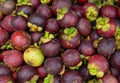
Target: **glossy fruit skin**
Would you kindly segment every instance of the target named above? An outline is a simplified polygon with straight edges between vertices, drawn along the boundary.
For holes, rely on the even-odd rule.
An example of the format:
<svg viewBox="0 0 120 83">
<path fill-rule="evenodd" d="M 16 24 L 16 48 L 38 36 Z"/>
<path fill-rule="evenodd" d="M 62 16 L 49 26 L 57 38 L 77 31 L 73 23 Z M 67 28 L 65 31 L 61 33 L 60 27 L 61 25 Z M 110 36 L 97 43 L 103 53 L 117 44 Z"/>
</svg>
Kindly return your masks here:
<svg viewBox="0 0 120 83">
<path fill-rule="evenodd" d="M 6 15 L 8 16 L 5 16 L 1 23 L 2 28 L 3 28 L 9 32 L 11 32 L 15 31 L 14 26 L 13 28 L 11 21 L 12 23 L 12 18 L 14 17 L 10 15 Z"/>
<path fill-rule="evenodd" d="M 5 15 L 9 15 L 11 12 L 12 14 L 12 12 L 15 8 L 15 2 L 12 0 L 7 0 L 3 1 L 0 7 L 0 8 Z"/>
<path fill-rule="evenodd" d="M 17 74 L 17 80 L 19 83 L 23 83 L 30 80 L 35 74 L 36 76 L 36 72 L 35 68 L 32 67 L 27 65 L 22 65 L 18 71 Z"/>
<path fill-rule="evenodd" d="M 120 18 L 120 8 L 119 7 L 117 13 L 119 20 Z"/>
<path fill-rule="evenodd" d="M 22 6 L 18 6 L 17 10 L 17 14 L 18 13 L 22 11 L 26 14 L 29 15 L 33 13 L 33 9 L 32 6 L 24 5 L 20 5 Z"/>
<path fill-rule="evenodd" d="M 43 32 L 31 32 L 30 34 L 32 43 L 38 43 L 41 37 L 45 35 L 44 34 Z"/>
<path fill-rule="evenodd" d="M 79 37 L 81 37 L 79 33 L 77 32 L 76 36 L 75 36 L 71 39 L 69 41 L 69 34 L 68 36 L 65 32 L 64 34 L 64 30 L 63 33 L 62 31 L 59 37 L 61 44 L 65 49 L 71 49 L 75 48 L 80 44 L 81 40 L 81 38 Z M 64 37 L 65 37 L 65 38 L 64 39 Z"/>
<path fill-rule="evenodd" d="M 7 67 L 12 68 L 16 68 L 20 66 L 23 62 L 23 56 L 21 52 L 17 50 L 9 50 L 9 55 L 4 56 L 3 61 Z"/>
<path fill-rule="evenodd" d="M 82 79 L 86 81 L 91 79 L 92 77 L 90 74 L 88 69 L 86 65 L 82 65 L 79 69 L 79 74 L 81 75 Z"/>
<path fill-rule="evenodd" d="M 28 48 L 24 51 L 23 56 L 23 58 L 26 64 L 27 64 L 33 67 L 37 67 L 43 64 L 44 59 L 44 55 L 41 50 L 40 48 L 33 46 L 32 46 Z"/>
<path fill-rule="evenodd" d="M 7 75 L 3 75 L 1 76 L 0 77 L 0 83 L 5 83 L 10 82 L 15 83 L 13 79 L 11 79 L 13 78 Z"/>
<path fill-rule="evenodd" d="M 39 78 L 43 78 L 47 76 L 47 73 L 45 68 L 44 65 L 42 65 L 36 68 L 37 73 L 39 76 Z"/>
<path fill-rule="evenodd" d="M 100 38 L 98 37 L 100 37 L 96 31 L 97 30 L 93 30 L 93 32 L 92 30 L 89 36 L 91 41 L 95 41 L 96 40 Z"/>
<path fill-rule="evenodd" d="M 11 75 L 11 71 L 10 70 L 7 66 L 3 65 L 0 65 L 0 76 L 6 75 L 10 76 Z"/>
<path fill-rule="evenodd" d="M 67 7 L 68 11 L 69 10 L 72 4 L 70 1 L 71 0 L 54 0 L 52 4 L 52 10 L 55 15 L 57 14 L 57 10 L 62 8 Z"/>
<path fill-rule="evenodd" d="M 5 30 L 1 28 L 0 29 L 0 46 L 1 46 L 6 43 L 9 38 L 9 33 Z"/>
<path fill-rule="evenodd" d="M 30 21 L 31 23 L 44 28 L 46 23 L 46 18 L 42 16 L 37 13 L 34 13 L 30 15 L 28 19 L 29 23 Z"/>
<path fill-rule="evenodd" d="M 27 19 L 25 17 L 21 16 L 13 16 L 12 21 L 11 20 L 12 25 L 15 29 L 16 30 L 26 30 L 27 28 Z"/>
<path fill-rule="evenodd" d="M 42 43 L 40 46 L 41 50 L 45 56 L 50 57 L 52 57 L 57 56 L 61 49 L 61 45 L 59 40 L 57 39 L 52 39 L 50 42 L 46 43 Z"/>
<path fill-rule="evenodd" d="M 110 67 L 110 74 L 117 78 L 119 74 L 119 69 L 112 67 Z"/>
<path fill-rule="evenodd" d="M 103 17 L 107 17 L 113 19 L 115 19 L 117 16 L 117 8 L 114 6 L 110 5 L 107 5 L 103 6 L 101 10 L 101 14 Z"/>
<path fill-rule="evenodd" d="M 111 62 L 112 66 L 118 69 L 120 69 L 120 65 L 119 61 L 120 57 L 120 50 L 118 50 L 111 56 L 110 60 L 110 64 Z"/>
<path fill-rule="evenodd" d="M 0 61 L 4 61 L 3 60 L 6 55 L 9 55 L 9 50 L 5 50 L 1 52 L 0 55 Z"/>
<path fill-rule="evenodd" d="M 77 24 L 77 28 L 80 34 L 84 36 L 86 36 L 90 34 L 92 26 L 90 22 L 91 21 L 89 21 L 85 18 L 80 18 Z"/>
<path fill-rule="evenodd" d="M 57 57 L 50 57 L 52 58 L 47 58 L 45 61 L 44 66 L 47 73 L 50 74 L 56 75 L 60 73 L 61 72 L 63 67 L 62 66 L 62 61 Z"/>
<path fill-rule="evenodd" d="M 80 60 L 80 55 L 78 51 L 74 49 L 67 49 L 62 55 L 62 60 L 65 65 L 69 67 L 71 67 L 75 66 L 80 63 L 81 59 Z"/>
<path fill-rule="evenodd" d="M 116 46 L 115 40 L 112 38 L 106 38 L 102 39 L 99 43 L 97 48 L 97 52 L 101 55 L 106 56 L 104 57 L 109 57 L 115 52 Z"/>
<path fill-rule="evenodd" d="M 55 34 L 59 32 L 60 28 L 60 27 L 57 20 L 53 18 L 49 18 L 51 19 L 48 19 L 46 25 L 45 30 L 49 32 L 50 33 Z"/>
<path fill-rule="evenodd" d="M 107 76 L 107 74 L 102 78 L 101 78 L 103 82 L 104 83 L 119 83 L 117 79 L 113 76 L 109 74 Z"/>
<path fill-rule="evenodd" d="M 27 32 L 23 31 L 18 31 L 20 30 L 13 32 L 11 36 L 11 39 L 10 40 L 14 48 L 16 48 L 18 50 L 24 50 L 29 47 L 31 43 L 31 37 L 30 36 Z"/>
<path fill-rule="evenodd" d="M 78 22 L 78 18 L 77 15 L 71 12 L 67 12 L 69 13 L 66 13 L 62 19 L 60 20 L 59 21 L 60 26 L 64 28 L 74 27 L 77 23 Z"/>
<path fill-rule="evenodd" d="M 35 8 L 39 6 L 40 2 L 40 0 L 30 0 L 31 3 L 33 8 Z"/>
<path fill-rule="evenodd" d="M 87 0 L 77 0 L 78 4 L 83 5 L 89 1 Z"/>
<path fill-rule="evenodd" d="M 90 75 L 93 75 L 93 74 L 96 75 L 99 78 L 103 77 L 104 75 L 108 70 L 109 69 L 109 64 L 106 58 L 101 55 L 94 55 L 90 57 L 88 61 L 88 65 L 87 65 L 88 69 L 89 69 Z M 92 70 L 95 70 L 95 72 L 93 72 Z M 93 66 L 94 65 L 94 67 Z M 95 73 L 95 72 L 97 72 Z M 104 64 L 104 65 L 103 65 Z M 100 73 L 100 74 L 99 73 Z M 99 76 L 100 75 L 100 76 Z"/>
<path fill-rule="evenodd" d="M 36 12 L 38 13 L 47 19 L 48 19 L 52 16 L 52 12 L 51 8 L 47 5 L 39 5 L 37 8 Z"/>
<path fill-rule="evenodd" d="M 109 23 L 110 27 L 109 30 L 105 31 L 100 30 L 102 29 L 97 29 L 97 32 L 100 36 L 105 37 L 110 37 L 114 36 L 114 35 L 116 31 L 116 27 L 117 27 L 114 21 L 110 20 Z"/>
<path fill-rule="evenodd" d="M 81 41 L 80 45 L 78 47 L 78 51 L 84 55 L 86 56 L 90 56 L 94 54 L 95 53 L 95 49 L 91 41 L 89 40 L 84 40 L 82 41 Z"/>
<path fill-rule="evenodd" d="M 64 73 L 62 78 L 61 79 L 61 83 L 75 83 L 73 82 L 78 83 L 83 83 L 82 78 L 79 74 L 78 72 L 73 70 L 74 71 L 70 70 L 72 71 L 67 71 Z"/>
</svg>

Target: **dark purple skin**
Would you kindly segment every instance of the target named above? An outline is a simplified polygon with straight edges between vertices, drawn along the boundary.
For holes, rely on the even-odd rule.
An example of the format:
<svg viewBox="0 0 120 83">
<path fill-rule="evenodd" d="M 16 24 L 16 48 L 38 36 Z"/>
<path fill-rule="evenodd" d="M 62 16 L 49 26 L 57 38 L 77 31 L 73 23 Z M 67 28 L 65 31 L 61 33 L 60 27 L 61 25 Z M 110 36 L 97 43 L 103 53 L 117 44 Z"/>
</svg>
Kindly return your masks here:
<svg viewBox="0 0 120 83">
<path fill-rule="evenodd" d="M 102 82 L 105 83 L 119 83 L 117 79 L 117 77 L 116 79 L 113 75 L 109 74 L 106 74 L 102 79 L 101 77 Z"/>
<path fill-rule="evenodd" d="M 119 7 L 117 13 L 119 20 L 120 18 L 120 8 Z"/>
<path fill-rule="evenodd" d="M 60 26 L 64 28 L 67 28 L 76 26 L 76 25 L 78 21 L 78 19 L 77 15 L 71 12 L 67 12 L 69 13 L 66 13 L 62 19 L 60 20 L 59 21 Z"/>
<path fill-rule="evenodd" d="M 36 68 L 37 73 L 39 76 L 39 78 L 43 78 L 47 76 L 47 73 L 45 69 L 44 65 L 42 65 Z"/>
<path fill-rule="evenodd" d="M 54 0 L 52 3 L 52 10 L 54 14 L 57 14 L 57 10 L 65 7 L 69 10 L 72 5 L 72 4 L 70 0 Z"/>
<path fill-rule="evenodd" d="M 43 83 L 44 80 L 43 79 L 39 79 L 37 83 Z"/>
<path fill-rule="evenodd" d="M 52 83 L 61 83 L 61 77 L 56 75 L 55 77 L 54 75 L 54 82 Z"/>
<path fill-rule="evenodd" d="M 16 77 L 17 75 L 17 80 L 19 83 L 23 83 L 30 80 L 35 74 L 36 76 L 36 72 L 35 68 L 32 67 L 27 65 L 23 65 L 23 67 L 22 65 L 18 71 Z"/>
<path fill-rule="evenodd" d="M 12 21 L 11 22 L 13 27 L 17 30 L 26 30 L 27 28 L 27 19 L 25 17 L 21 16 L 13 16 Z"/>
<path fill-rule="evenodd" d="M 60 58 L 56 57 L 50 57 L 52 58 L 47 58 L 44 63 L 44 67 L 45 67 L 47 73 L 50 74 L 56 75 L 60 73 L 62 70 L 63 66 L 62 65 L 62 60 L 61 62 Z"/>
<path fill-rule="evenodd" d="M 1 46 L 6 43 L 9 38 L 9 33 L 5 30 L 1 28 L 0 29 L 0 46 Z"/>
<path fill-rule="evenodd" d="M 66 71 L 63 75 L 61 79 L 61 83 L 83 83 L 82 77 L 80 75 L 77 71 L 72 70 L 70 71 Z"/>
<path fill-rule="evenodd" d="M 120 83 L 120 73 L 117 78 Z"/>
<path fill-rule="evenodd" d="M 48 19 L 52 16 L 52 12 L 51 8 L 47 5 L 42 4 L 38 6 L 36 12 L 38 13 L 47 19 Z"/>
<path fill-rule="evenodd" d="M 117 68 L 111 67 L 110 68 L 110 74 L 117 78 L 119 74 L 119 70 Z"/>
<path fill-rule="evenodd" d="M 81 62 L 80 55 L 80 54 L 77 50 L 73 49 L 68 49 L 65 51 L 64 52 L 62 55 L 62 60 L 65 65 L 69 67 L 73 67 L 80 63 Z"/>
<path fill-rule="evenodd" d="M 80 45 L 78 47 L 78 51 L 84 55 L 85 56 L 90 56 L 94 54 L 95 53 L 95 49 L 91 41 L 89 40 L 84 40 L 82 41 L 81 41 Z"/>
<path fill-rule="evenodd" d="M 92 77 L 90 74 L 88 69 L 86 65 L 82 65 L 79 69 L 79 73 L 84 81 L 87 81 L 91 79 Z"/>
<path fill-rule="evenodd" d="M 41 50 L 45 56 L 49 57 L 53 57 L 58 55 L 61 49 L 61 45 L 59 41 L 60 40 L 54 39 L 53 38 L 50 42 L 46 43 L 42 43 L 40 46 Z"/>
<path fill-rule="evenodd" d="M 30 33 L 32 43 L 38 43 L 41 37 L 45 35 L 44 34 L 43 32 L 34 32 Z"/>
<path fill-rule="evenodd" d="M 95 41 L 96 40 L 100 38 L 98 37 L 100 37 L 96 31 L 97 30 L 93 30 L 90 34 L 89 36 L 91 41 Z"/>
<path fill-rule="evenodd" d="M 91 23 L 90 22 L 90 21 L 85 18 L 81 18 L 81 20 L 80 18 L 77 24 L 77 28 L 80 34 L 84 36 L 88 36 L 90 34 L 92 27 Z"/>
<path fill-rule="evenodd" d="M 57 20 L 54 18 L 50 18 L 52 19 L 48 19 L 46 25 L 45 30 L 49 32 L 50 33 L 55 34 L 59 32 L 60 28 L 60 27 Z"/>
<path fill-rule="evenodd" d="M 106 57 L 110 57 L 112 54 L 113 53 L 115 52 L 116 46 L 115 40 L 112 38 L 106 38 L 102 39 L 99 43 L 97 48 L 97 52 L 101 55 L 102 55 Z"/>
<path fill-rule="evenodd" d="M 87 0 L 77 0 L 77 3 L 81 5 L 83 5 L 89 1 Z"/>
<path fill-rule="evenodd" d="M 29 16 L 28 21 L 32 23 L 33 24 L 34 24 L 38 26 L 40 26 L 44 28 L 46 23 L 46 18 L 42 16 L 37 13 L 34 13 Z"/>
<path fill-rule="evenodd" d="M 72 5 L 71 10 L 77 15 L 79 19 L 82 17 L 82 11 L 83 13 L 82 9 L 82 6 L 76 5 Z"/>
<path fill-rule="evenodd" d="M 40 0 L 30 0 L 31 3 L 33 8 L 39 7 L 37 6 L 40 4 Z"/>
<path fill-rule="evenodd" d="M 117 16 L 117 8 L 114 6 L 110 5 L 106 5 L 102 7 L 101 10 L 101 16 L 106 17 L 113 19 L 115 19 Z"/>
<path fill-rule="evenodd" d="M 7 66 L 3 65 L 0 65 L 0 76 L 6 75 L 10 76 L 11 75 L 11 71 L 10 70 Z"/>
<path fill-rule="evenodd" d="M 12 21 L 13 16 L 9 15 L 8 15 L 6 16 L 5 16 L 1 23 L 2 28 L 3 28 L 9 32 L 11 32 L 15 31 L 15 30 L 11 23 Z"/>
<path fill-rule="evenodd" d="M 5 2 L 4 0 L 0 6 L 0 8 L 5 15 L 9 15 L 11 12 L 12 14 L 12 12 L 15 8 L 15 4 L 14 0 L 5 0 Z"/>
<path fill-rule="evenodd" d="M 120 50 L 118 50 L 111 56 L 110 61 L 111 65 L 116 68 L 119 69 L 120 69 L 120 62 L 119 64 L 120 58 Z"/>
<path fill-rule="evenodd" d="M 18 6 L 17 11 L 17 13 L 22 11 L 26 14 L 29 15 L 33 13 L 33 9 L 32 6 L 26 5 L 20 5 L 22 6 Z"/>
<path fill-rule="evenodd" d="M 70 40 L 66 39 L 68 38 L 67 33 L 66 35 L 63 31 L 60 35 L 60 41 L 62 46 L 66 49 L 69 49 L 67 48 L 71 49 L 75 48 L 80 44 L 81 40 L 81 38 L 79 37 L 81 37 L 79 33 L 77 33 L 77 35 Z M 66 38 L 61 37 L 63 36 L 66 37 Z M 64 35 L 65 35 L 66 36 L 64 36 Z"/>
<path fill-rule="evenodd" d="M 7 83 L 8 82 L 15 83 L 12 77 L 11 77 L 7 75 L 3 75 L 1 76 L 0 77 L 0 83 Z"/>
</svg>

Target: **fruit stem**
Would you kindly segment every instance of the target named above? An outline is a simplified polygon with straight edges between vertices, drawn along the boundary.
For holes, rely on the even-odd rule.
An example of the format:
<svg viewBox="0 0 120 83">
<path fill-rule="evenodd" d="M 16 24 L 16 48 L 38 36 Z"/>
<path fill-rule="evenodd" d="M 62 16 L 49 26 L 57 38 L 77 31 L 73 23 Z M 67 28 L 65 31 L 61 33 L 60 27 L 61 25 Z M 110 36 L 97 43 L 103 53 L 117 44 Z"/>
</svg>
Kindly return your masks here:
<svg viewBox="0 0 120 83">
<path fill-rule="evenodd" d="M 75 28 L 70 28 L 70 30 L 68 32 L 69 35 L 73 33 L 75 30 Z"/>
</svg>

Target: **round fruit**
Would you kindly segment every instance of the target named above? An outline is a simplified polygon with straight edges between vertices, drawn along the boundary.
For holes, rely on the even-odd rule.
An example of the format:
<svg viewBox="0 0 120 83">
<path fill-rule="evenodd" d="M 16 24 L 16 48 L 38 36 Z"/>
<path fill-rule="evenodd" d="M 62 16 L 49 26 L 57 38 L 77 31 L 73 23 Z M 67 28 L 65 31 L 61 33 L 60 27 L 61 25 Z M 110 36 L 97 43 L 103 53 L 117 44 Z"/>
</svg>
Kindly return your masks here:
<svg viewBox="0 0 120 83">
<path fill-rule="evenodd" d="M 25 62 L 29 65 L 34 67 L 38 67 L 38 66 L 42 65 L 42 64 L 44 60 L 44 56 L 41 50 L 41 49 L 38 48 L 33 46 L 34 47 L 30 47 L 25 50 L 23 56 Z"/>
</svg>

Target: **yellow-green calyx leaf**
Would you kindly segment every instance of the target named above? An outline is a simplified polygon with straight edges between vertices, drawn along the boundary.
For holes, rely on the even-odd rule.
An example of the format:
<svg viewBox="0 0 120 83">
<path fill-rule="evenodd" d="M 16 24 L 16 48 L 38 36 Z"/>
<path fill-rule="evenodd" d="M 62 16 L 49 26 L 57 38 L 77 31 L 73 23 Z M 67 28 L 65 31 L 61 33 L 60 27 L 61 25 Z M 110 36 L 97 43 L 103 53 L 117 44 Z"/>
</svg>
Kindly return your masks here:
<svg viewBox="0 0 120 83">
<path fill-rule="evenodd" d="M 70 27 L 72 28 L 68 28 L 64 29 L 64 35 L 61 37 L 66 40 L 70 40 L 77 35 L 78 32 L 76 28 L 74 27 Z"/>
<path fill-rule="evenodd" d="M 26 18 L 28 18 L 27 13 L 26 15 L 24 11 L 21 11 L 16 14 L 19 15 L 20 15 Z"/>
<path fill-rule="evenodd" d="M 74 70 L 77 69 L 77 71 L 82 64 L 82 61 L 80 61 L 77 65 L 73 67 L 69 67 L 69 68 Z"/>
<path fill-rule="evenodd" d="M 54 38 L 54 35 L 49 33 L 48 31 L 45 31 L 45 34 L 42 38 L 41 36 L 40 43 L 46 43 L 50 41 Z"/>
<path fill-rule="evenodd" d="M 110 24 L 109 23 L 110 19 L 106 17 L 99 17 L 96 21 L 96 28 L 99 29 L 100 29 L 105 32 L 109 30 L 110 28 Z"/>
<path fill-rule="evenodd" d="M 12 81 L 8 81 L 7 83 L 14 83 Z"/>
<path fill-rule="evenodd" d="M 28 28 L 29 27 L 31 32 L 40 32 L 44 29 L 40 26 L 38 26 L 29 22 L 27 24 Z"/>
<path fill-rule="evenodd" d="M 27 5 L 32 5 L 30 1 L 31 0 L 17 0 L 17 2 L 16 6 Z"/>
<path fill-rule="evenodd" d="M 46 76 L 43 83 L 53 83 L 54 81 L 54 75 L 48 74 L 47 77 Z"/>
<path fill-rule="evenodd" d="M 94 76 L 98 76 L 96 77 L 100 78 L 104 76 L 104 72 L 100 71 L 99 68 L 99 67 L 92 63 L 89 63 L 88 66 L 87 66 L 90 73 L 90 75 Z"/>
<path fill-rule="evenodd" d="M 117 27 L 116 30 L 115 34 L 115 38 L 118 40 L 120 40 L 120 27 Z"/>
<path fill-rule="evenodd" d="M 57 20 L 61 20 L 68 11 L 68 8 L 67 7 L 63 7 L 63 8 L 57 10 Z"/>
<path fill-rule="evenodd" d="M 98 13 L 96 9 L 94 8 L 96 7 L 91 6 L 89 7 L 88 7 L 86 15 L 86 18 L 90 21 L 95 21 L 98 15 Z"/>
<path fill-rule="evenodd" d="M 46 4 L 50 3 L 51 0 L 40 0 L 42 4 Z"/>
</svg>

